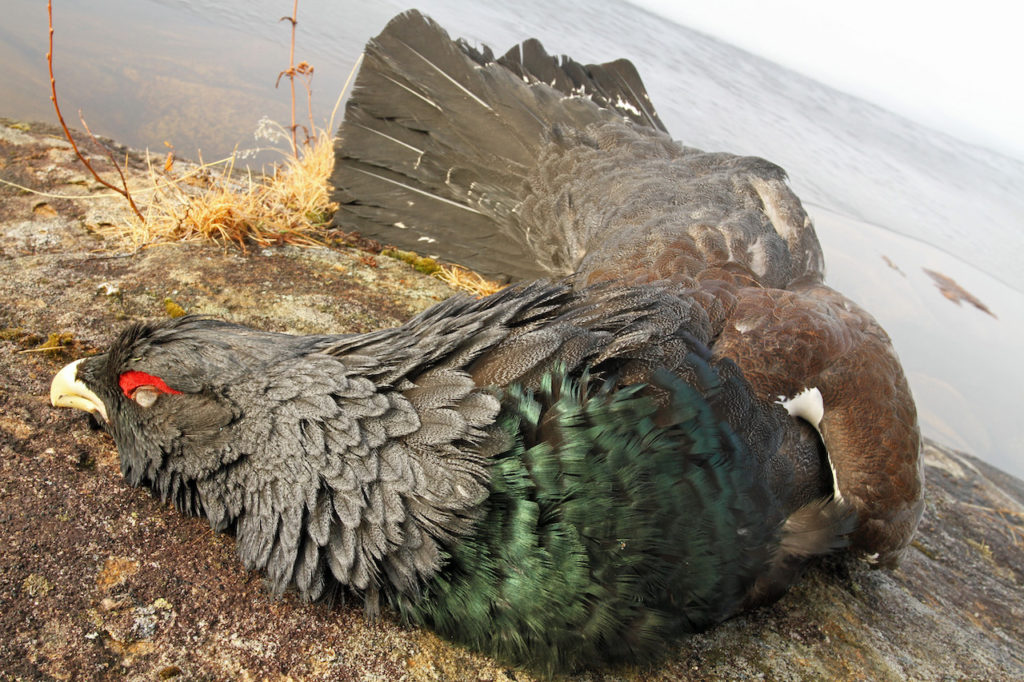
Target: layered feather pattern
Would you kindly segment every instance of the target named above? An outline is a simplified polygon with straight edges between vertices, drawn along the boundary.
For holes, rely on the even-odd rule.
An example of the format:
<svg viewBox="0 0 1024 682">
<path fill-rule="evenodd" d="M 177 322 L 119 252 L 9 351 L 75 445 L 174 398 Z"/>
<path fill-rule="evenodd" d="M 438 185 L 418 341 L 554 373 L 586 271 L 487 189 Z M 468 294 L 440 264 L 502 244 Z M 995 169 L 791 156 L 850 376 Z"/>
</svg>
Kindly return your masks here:
<svg viewBox="0 0 1024 682">
<path fill-rule="evenodd" d="M 506 391 L 500 427 L 513 438 L 513 445 L 491 463 L 491 490 L 484 517 L 472 534 L 453 546 L 450 564 L 418 599 L 400 598 L 399 607 L 408 617 L 496 655 L 552 669 L 572 669 L 599 661 L 635 660 L 661 651 L 673 633 L 698 631 L 737 610 L 777 540 L 780 519 L 771 513 L 764 481 L 756 479 L 757 462 L 728 425 L 718 419 L 713 406 L 722 394 L 717 375 L 700 357 L 687 358 L 702 381 L 696 388 L 667 372 L 654 379 L 670 398 L 662 406 L 636 386 L 625 390 L 586 374 L 573 378 L 557 367 L 543 378 L 536 392 L 513 386 Z"/>
<path fill-rule="evenodd" d="M 762 159 L 699 151 L 670 140 L 629 62 L 589 65 L 550 57 L 532 40 L 500 57 L 452 40 L 429 19 L 410 11 L 397 17 L 370 44 L 337 144 L 337 225 L 408 247 L 435 246 L 444 257 L 511 279 L 539 277 L 482 299 L 454 296 L 397 327 L 365 334 L 290 336 L 197 317 L 129 327 L 106 353 L 69 364 L 53 381 L 51 401 L 98 414 L 117 444 L 124 476 L 133 485 L 147 484 L 188 513 L 205 514 L 214 529 L 234 532 L 244 565 L 265 572 L 277 592 L 292 587 L 311 600 L 340 589 L 357 594 L 374 615 L 382 603 L 469 646 L 548 673 L 656 657 L 676 634 L 696 631 L 782 595 L 811 558 L 849 547 L 884 565 L 896 562 L 910 541 L 922 508 L 918 431 L 913 400 L 888 336 L 868 313 L 823 284 L 823 257 L 812 225 L 780 168 Z"/>
</svg>

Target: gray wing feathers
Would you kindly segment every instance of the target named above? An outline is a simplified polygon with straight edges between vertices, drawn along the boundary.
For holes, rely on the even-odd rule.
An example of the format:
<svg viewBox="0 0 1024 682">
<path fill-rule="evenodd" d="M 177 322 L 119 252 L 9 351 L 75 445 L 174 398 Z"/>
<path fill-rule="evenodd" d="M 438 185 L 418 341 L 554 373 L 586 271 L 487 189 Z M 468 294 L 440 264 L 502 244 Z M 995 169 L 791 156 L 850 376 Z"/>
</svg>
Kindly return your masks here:
<svg viewBox="0 0 1024 682">
<path fill-rule="evenodd" d="M 280 399 L 248 401 L 249 415 L 265 428 L 238 443 L 238 460 L 197 482 L 214 525 L 234 519 L 240 556 L 249 568 L 264 569 L 276 590 L 283 590 L 293 582 L 305 597 L 318 598 L 330 581 L 350 586 L 373 598 L 385 575 L 397 589 L 413 590 L 440 566 L 440 543 L 467 530 L 487 492 L 485 463 L 476 450 L 487 445 L 499 406 L 496 397 L 482 392 L 465 373 L 450 367 L 433 367 L 396 378 L 398 386 L 378 385 L 329 354 L 312 353 L 298 365 L 283 361 L 267 370 L 262 394 Z M 396 372 L 382 355 L 377 361 L 387 366 L 384 375 Z M 254 413 L 261 409 L 269 410 L 263 419 Z"/>
</svg>

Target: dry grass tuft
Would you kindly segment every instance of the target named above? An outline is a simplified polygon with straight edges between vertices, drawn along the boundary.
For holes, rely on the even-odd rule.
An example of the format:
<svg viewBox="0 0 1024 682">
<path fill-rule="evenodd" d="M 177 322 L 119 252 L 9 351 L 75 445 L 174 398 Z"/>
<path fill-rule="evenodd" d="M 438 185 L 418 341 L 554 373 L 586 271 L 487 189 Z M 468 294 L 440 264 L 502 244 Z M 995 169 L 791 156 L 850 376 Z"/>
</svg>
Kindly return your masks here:
<svg viewBox="0 0 1024 682">
<path fill-rule="evenodd" d="M 108 156 L 120 178 L 121 187 L 102 178 L 79 148 L 64 121 L 58 102 L 53 67 L 53 38 L 52 1 L 47 3 L 50 36 L 48 58 L 52 102 L 66 137 L 79 158 L 97 181 L 125 197 L 135 214 L 127 225 L 113 226 L 99 231 L 138 250 L 155 244 L 177 241 L 208 240 L 238 244 L 244 251 L 249 243 L 264 246 L 278 244 L 323 245 L 325 228 L 336 206 L 330 201 L 328 182 L 334 163 L 333 141 L 329 131 L 343 96 L 359 67 L 362 57 L 357 60 L 338 98 L 326 129 L 317 129 L 313 122 L 311 81 L 314 70 L 307 62 L 294 63 L 298 0 L 294 0 L 292 16 L 282 18 L 292 23 L 288 68 L 279 74 L 278 81 L 287 76 L 291 86 L 290 156 L 269 175 L 236 174 L 234 166 L 237 154 L 222 162 L 200 165 L 181 175 L 174 175 L 174 148 L 171 144 L 160 176 L 149 164 L 150 187 L 136 191 L 151 196 L 144 215 L 135 201 L 122 168 L 108 151 Z M 304 76 L 310 125 L 308 129 L 296 123 L 295 76 Z M 279 132 L 286 140 L 289 136 L 278 124 L 271 124 L 271 138 Z M 306 141 L 300 146 L 297 134 L 299 127 L 304 129 Z M 267 132 L 262 120 L 256 138 Z M 94 142 L 98 142 L 82 119 L 83 126 Z"/>
<path fill-rule="evenodd" d="M 237 244 L 244 249 L 250 244 L 265 246 L 277 244 L 321 245 L 323 232 L 335 208 L 330 199 L 328 183 L 334 160 L 333 141 L 328 132 L 320 131 L 297 157 L 288 157 L 268 175 L 239 174 L 234 171 L 234 157 L 215 164 L 204 164 L 178 175 L 164 168 L 157 170 L 150 164 L 151 195 L 144 208 L 144 220 L 134 220 L 107 230 L 108 236 L 122 239 L 136 249 L 159 243 L 206 240 Z"/>
<path fill-rule="evenodd" d="M 492 281 L 473 271 L 458 265 L 442 265 L 439 270 L 435 272 L 434 276 L 442 280 L 455 289 L 467 292 L 478 297 L 484 297 L 497 292 L 507 285 Z"/>
</svg>

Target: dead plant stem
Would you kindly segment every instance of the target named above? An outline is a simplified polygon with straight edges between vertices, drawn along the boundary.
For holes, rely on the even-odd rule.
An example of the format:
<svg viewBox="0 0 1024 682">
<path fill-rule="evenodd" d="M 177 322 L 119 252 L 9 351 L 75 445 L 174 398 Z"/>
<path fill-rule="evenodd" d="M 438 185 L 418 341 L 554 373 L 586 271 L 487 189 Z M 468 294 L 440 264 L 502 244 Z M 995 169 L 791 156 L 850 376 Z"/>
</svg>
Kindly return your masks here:
<svg viewBox="0 0 1024 682">
<path fill-rule="evenodd" d="M 289 17 L 282 17 L 281 21 L 288 20 L 291 24 L 291 37 L 289 59 L 289 68 L 281 75 L 287 75 L 290 81 L 291 99 L 291 118 L 292 150 L 294 155 L 298 157 L 296 110 L 296 102 L 294 78 L 295 78 L 295 64 L 294 60 L 295 48 L 295 40 L 297 21 L 297 14 L 298 0 L 294 0 L 293 7 L 293 14 Z"/>
<path fill-rule="evenodd" d="M 52 0 L 47 1 L 49 28 L 49 50 L 46 55 L 49 69 L 51 92 L 51 100 L 54 106 L 58 119 L 65 134 L 77 156 L 99 183 L 117 192 L 126 198 L 135 214 L 145 223 L 145 219 L 135 203 L 127 187 L 126 181 L 122 171 L 110 152 L 93 135 L 79 112 L 80 119 L 91 139 L 106 151 L 121 179 L 122 187 L 118 187 L 103 179 L 82 153 L 78 147 L 66 124 L 58 103 L 53 66 L 53 40 L 54 32 L 52 14 Z"/>
</svg>

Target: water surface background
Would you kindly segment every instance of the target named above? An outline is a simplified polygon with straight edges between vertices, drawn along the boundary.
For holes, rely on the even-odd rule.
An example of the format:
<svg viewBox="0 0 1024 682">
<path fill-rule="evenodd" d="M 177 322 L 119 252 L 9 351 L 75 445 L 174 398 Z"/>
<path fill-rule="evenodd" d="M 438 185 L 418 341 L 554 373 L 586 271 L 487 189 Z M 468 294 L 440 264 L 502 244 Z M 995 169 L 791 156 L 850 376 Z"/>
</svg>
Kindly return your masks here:
<svg viewBox="0 0 1024 682">
<path fill-rule="evenodd" d="M 1019 476 L 1024 476 L 1024 368 L 1020 362 L 1024 315 L 1024 163 L 917 124 L 620 0 L 524 0 L 511 4 L 427 0 L 416 5 L 456 35 L 500 52 L 530 36 L 541 39 L 549 51 L 592 63 L 627 57 L 637 65 L 656 107 L 672 135 L 686 144 L 710 150 L 763 156 L 785 167 L 814 221 L 825 252 L 829 283 L 868 309 L 890 333 L 912 384 L 924 434 L 979 456 Z M 292 11 L 288 0 L 95 0 L 80 4 L 55 0 L 55 72 L 65 118 L 75 122 L 80 108 L 93 131 L 162 155 L 168 140 L 182 156 L 210 160 L 268 144 L 253 137 L 262 117 L 288 124 L 290 106 L 286 84 L 275 90 L 278 72 L 287 67 L 289 26 L 278 19 Z M 313 64 L 313 111 L 316 124 L 324 126 L 364 42 L 407 4 L 387 1 L 367 4 L 326 0 L 300 1 L 296 58 Z M 0 39 L 0 116 L 55 121 L 48 97 L 46 4 L 36 0 L 6 0 Z M 982 301 L 993 314 L 945 299 L 925 269 L 944 273 Z M 279 157 L 272 152 L 255 157 L 261 164 Z"/>
</svg>

